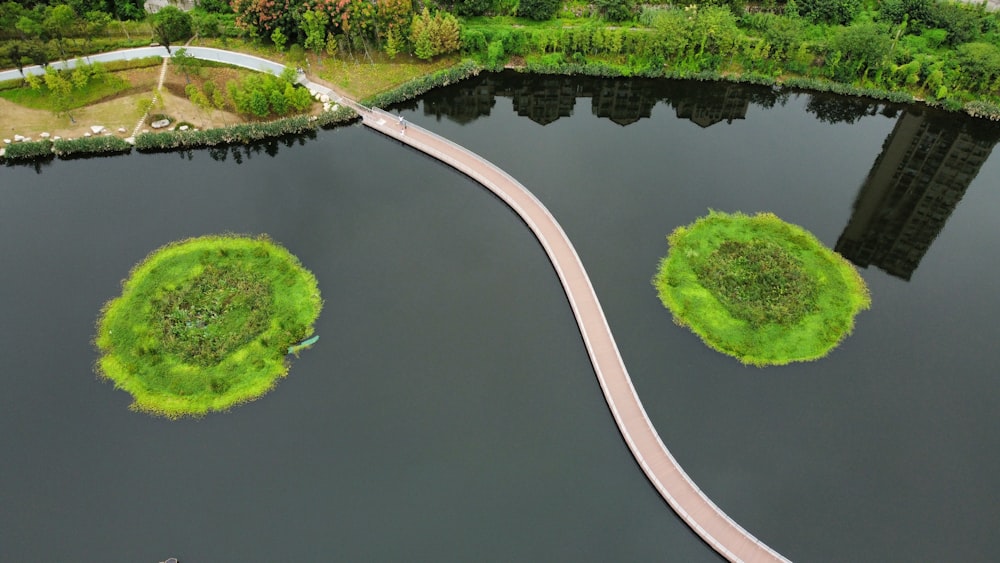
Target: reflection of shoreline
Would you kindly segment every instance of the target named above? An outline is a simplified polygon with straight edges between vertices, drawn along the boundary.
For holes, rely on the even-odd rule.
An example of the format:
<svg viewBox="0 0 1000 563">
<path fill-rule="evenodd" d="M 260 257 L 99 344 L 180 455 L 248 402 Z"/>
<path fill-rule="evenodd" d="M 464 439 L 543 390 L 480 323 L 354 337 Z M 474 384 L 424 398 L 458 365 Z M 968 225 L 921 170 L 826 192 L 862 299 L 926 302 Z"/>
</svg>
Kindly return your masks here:
<svg viewBox="0 0 1000 563">
<path fill-rule="evenodd" d="M 703 128 L 722 122 L 744 119 L 750 104 L 771 107 L 789 95 L 766 87 L 731 83 L 715 85 L 694 81 L 633 78 L 609 78 L 498 73 L 481 75 L 464 82 L 462 87 L 436 89 L 423 95 L 424 114 L 465 124 L 491 113 L 497 96 L 510 98 L 515 112 L 543 126 L 572 115 L 579 98 L 590 98 L 592 114 L 623 126 L 651 117 L 654 106 L 661 101 L 676 109 L 678 117 L 689 119 Z"/>
<path fill-rule="evenodd" d="M 974 128 L 966 119 L 960 127 L 953 119 L 937 118 L 926 113 L 907 110 L 901 115 L 858 193 L 851 218 L 837 242 L 835 249 L 860 267 L 875 266 L 896 277 L 909 280 L 925 254 L 943 227 L 1000 138 L 1000 130 L 994 127 Z"/>
</svg>

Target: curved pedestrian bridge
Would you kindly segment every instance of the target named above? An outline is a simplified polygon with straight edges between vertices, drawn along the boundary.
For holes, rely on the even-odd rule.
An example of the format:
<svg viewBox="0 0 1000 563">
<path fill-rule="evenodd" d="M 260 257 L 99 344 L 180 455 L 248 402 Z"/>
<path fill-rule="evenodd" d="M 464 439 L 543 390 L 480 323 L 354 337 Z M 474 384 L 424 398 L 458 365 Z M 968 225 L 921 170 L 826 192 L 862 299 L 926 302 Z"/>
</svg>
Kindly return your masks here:
<svg viewBox="0 0 1000 563">
<path fill-rule="evenodd" d="M 409 123 L 396 116 L 377 109 L 368 109 L 340 98 L 361 114 L 364 125 L 409 145 L 451 166 L 478 182 L 498 196 L 520 216 L 541 243 L 559 277 L 571 306 L 602 389 L 616 423 L 633 455 L 650 481 L 681 518 L 713 548 L 729 560 L 751 562 L 787 561 L 732 520 L 713 503 L 686 474 L 664 445 L 646 414 L 629 377 L 602 309 L 581 261 L 565 233 L 547 209 L 523 186 L 502 170 L 474 153 L 423 128 Z"/>
</svg>

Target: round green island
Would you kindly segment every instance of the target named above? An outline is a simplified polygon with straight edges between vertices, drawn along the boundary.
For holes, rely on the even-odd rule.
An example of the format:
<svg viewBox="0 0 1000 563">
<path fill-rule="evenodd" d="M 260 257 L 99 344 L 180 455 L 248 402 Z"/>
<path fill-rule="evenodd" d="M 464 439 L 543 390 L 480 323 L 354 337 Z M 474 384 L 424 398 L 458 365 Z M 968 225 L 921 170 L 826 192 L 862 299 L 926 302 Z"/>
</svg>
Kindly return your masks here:
<svg viewBox="0 0 1000 563">
<path fill-rule="evenodd" d="M 752 215 L 712 212 L 691 225 L 679 227 L 668 237 L 669 252 L 661 262 L 653 283 L 663 304 L 670 310 L 676 323 L 688 327 L 713 349 L 735 357 L 745 363 L 760 366 L 815 360 L 828 354 L 853 328 L 855 314 L 871 306 L 870 293 L 856 268 L 801 227 L 784 222 L 772 213 Z"/>
<path fill-rule="evenodd" d="M 271 389 L 288 371 L 287 355 L 291 347 L 310 336 L 323 304 L 315 277 L 289 251 L 265 237 L 207 236 L 171 243 L 155 251 L 134 267 L 128 279 L 124 281 L 122 295 L 105 304 L 98 325 L 96 344 L 102 355 L 96 365 L 97 372 L 133 396 L 132 409 L 168 417 L 199 416 L 258 398 Z"/>
</svg>

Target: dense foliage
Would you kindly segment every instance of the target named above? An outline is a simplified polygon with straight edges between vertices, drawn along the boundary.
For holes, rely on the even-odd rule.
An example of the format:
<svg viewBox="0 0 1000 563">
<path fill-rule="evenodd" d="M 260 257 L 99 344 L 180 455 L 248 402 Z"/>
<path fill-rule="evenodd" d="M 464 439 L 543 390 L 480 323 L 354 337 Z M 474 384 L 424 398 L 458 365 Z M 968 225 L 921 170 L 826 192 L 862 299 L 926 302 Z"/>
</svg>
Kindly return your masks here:
<svg viewBox="0 0 1000 563">
<path fill-rule="evenodd" d="M 286 356 L 289 347 L 309 336 L 322 304 L 316 279 L 285 249 L 264 237 L 256 238 L 207 236 L 173 243 L 155 251 L 135 267 L 123 286 L 122 295 L 106 304 L 98 324 L 97 346 L 103 354 L 97 365 L 98 372 L 134 397 L 132 408 L 172 418 L 203 415 L 255 399 L 270 390 L 288 371 Z"/>
<path fill-rule="evenodd" d="M 779 6 L 760 4 L 751 12 L 737 2 L 706 2 L 683 6 L 646 5 L 629 25 L 604 24 L 601 20 L 617 19 L 605 1 L 580 17 L 565 10 L 558 13 L 559 19 L 538 23 L 500 18 L 479 18 L 462 23 L 462 50 L 489 68 L 501 68 L 513 57 L 523 57 L 526 69 L 549 72 L 577 72 L 579 68 L 614 75 L 689 77 L 710 76 L 735 76 L 755 83 L 790 84 L 897 99 L 920 99 L 952 109 L 966 108 L 969 113 L 1000 118 L 992 109 L 1000 104 L 1000 16 L 979 6 L 930 0 L 887 0 L 876 7 L 851 0 L 816 0 Z"/>
<path fill-rule="evenodd" d="M 786 223 L 772 214 L 745 215 L 713 212 L 690 225 L 679 227 L 669 236 L 670 252 L 661 262 L 653 282 L 661 300 L 678 324 L 689 327 L 712 348 L 753 365 L 778 365 L 821 358 L 827 354 L 853 329 L 855 314 L 870 306 L 870 298 L 866 285 L 853 265 L 823 245 L 811 234 L 800 227 Z"/>
</svg>

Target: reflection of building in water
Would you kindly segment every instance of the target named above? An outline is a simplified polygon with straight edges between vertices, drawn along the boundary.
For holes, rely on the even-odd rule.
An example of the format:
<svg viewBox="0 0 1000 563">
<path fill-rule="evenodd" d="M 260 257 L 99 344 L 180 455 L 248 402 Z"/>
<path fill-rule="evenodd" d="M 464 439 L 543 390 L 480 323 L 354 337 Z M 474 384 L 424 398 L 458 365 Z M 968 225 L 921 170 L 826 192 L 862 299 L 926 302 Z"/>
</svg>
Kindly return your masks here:
<svg viewBox="0 0 1000 563">
<path fill-rule="evenodd" d="M 675 106 L 676 112 L 678 118 L 688 119 L 701 127 L 706 128 L 724 120 L 731 124 L 734 119 L 745 119 L 750 101 L 748 89 L 735 84 L 729 84 L 724 88 L 700 88 L 698 96 L 686 97 L 678 101 Z"/>
<path fill-rule="evenodd" d="M 471 122 L 480 117 L 489 115 L 495 103 L 494 85 L 492 81 L 485 80 L 468 87 L 455 90 L 454 95 L 444 96 L 427 95 L 424 99 L 424 115 L 432 115 L 439 119 L 443 116 L 453 121 L 463 125 Z"/>
<path fill-rule="evenodd" d="M 533 121 L 542 125 L 546 125 L 555 121 L 561 117 L 567 117 L 571 115 L 578 93 L 577 89 L 570 80 L 560 77 L 547 77 L 538 83 L 530 84 L 514 89 L 512 93 L 512 100 L 513 108 L 518 115 L 527 117 Z"/>
<path fill-rule="evenodd" d="M 851 219 L 837 242 L 836 250 L 860 267 L 872 264 L 892 275 L 909 280 L 918 265 L 1000 137 L 995 130 L 985 134 L 973 134 L 951 121 L 936 121 L 922 114 L 903 112 L 861 188 L 854 204 Z"/>
<path fill-rule="evenodd" d="M 624 126 L 637 122 L 642 118 L 650 118 L 653 106 L 658 102 L 650 88 L 645 83 L 633 80 L 604 80 L 599 83 L 592 93 L 592 111 L 595 116 L 609 119 L 615 123 Z"/>
</svg>

